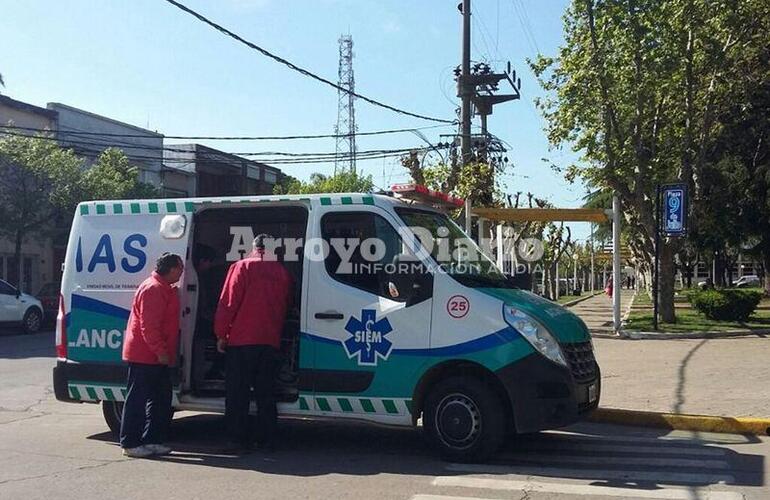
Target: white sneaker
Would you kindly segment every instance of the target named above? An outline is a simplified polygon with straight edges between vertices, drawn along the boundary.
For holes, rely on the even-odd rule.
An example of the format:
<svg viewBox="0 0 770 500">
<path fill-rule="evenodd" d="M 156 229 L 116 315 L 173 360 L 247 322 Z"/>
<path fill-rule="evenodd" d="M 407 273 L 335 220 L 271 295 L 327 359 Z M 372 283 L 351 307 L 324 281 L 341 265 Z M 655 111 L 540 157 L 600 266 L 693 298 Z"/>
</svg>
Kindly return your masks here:
<svg viewBox="0 0 770 500">
<path fill-rule="evenodd" d="M 148 449 L 155 455 L 166 455 L 170 454 L 172 450 L 170 447 L 160 444 L 147 444 L 143 446 Z"/>
<path fill-rule="evenodd" d="M 125 456 L 133 458 L 147 458 L 152 456 L 155 454 L 152 449 L 145 445 L 141 445 L 133 448 L 124 448 L 122 453 Z"/>
</svg>

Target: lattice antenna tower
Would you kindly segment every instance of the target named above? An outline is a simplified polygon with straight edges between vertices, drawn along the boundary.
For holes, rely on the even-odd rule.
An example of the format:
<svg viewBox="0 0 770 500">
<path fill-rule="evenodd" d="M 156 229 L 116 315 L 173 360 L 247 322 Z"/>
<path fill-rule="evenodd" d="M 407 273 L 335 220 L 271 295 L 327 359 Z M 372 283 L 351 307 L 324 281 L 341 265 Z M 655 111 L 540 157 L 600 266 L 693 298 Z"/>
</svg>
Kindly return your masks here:
<svg viewBox="0 0 770 500">
<path fill-rule="evenodd" d="M 356 172 L 356 144 L 355 135 L 357 131 L 354 104 L 355 98 L 352 94 L 355 90 L 355 83 L 353 65 L 353 41 L 351 35 L 342 35 L 339 39 L 339 58 L 338 85 L 352 93 L 338 91 L 338 112 L 337 123 L 335 127 L 336 143 L 335 174 L 346 169 L 352 172 Z"/>
</svg>

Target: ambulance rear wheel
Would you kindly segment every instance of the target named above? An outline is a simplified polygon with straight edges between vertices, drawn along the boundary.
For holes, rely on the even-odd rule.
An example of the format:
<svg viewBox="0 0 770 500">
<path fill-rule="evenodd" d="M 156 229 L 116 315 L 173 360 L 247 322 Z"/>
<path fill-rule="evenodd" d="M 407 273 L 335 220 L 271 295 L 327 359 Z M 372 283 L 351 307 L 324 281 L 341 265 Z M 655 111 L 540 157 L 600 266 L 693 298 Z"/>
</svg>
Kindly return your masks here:
<svg viewBox="0 0 770 500">
<path fill-rule="evenodd" d="M 432 387 L 426 399 L 423 422 L 427 437 L 444 459 L 459 462 L 476 462 L 486 460 L 499 448 L 505 437 L 505 424 L 503 407 L 499 397 L 492 388 L 479 379 L 460 377 L 451 377 Z"/>
<path fill-rule="evenodd" d="M 111 401 L 102 401 L 102 409 L 104 418 L 110 430 L 116 438 L 119 437 L 122 418 L 123 402 Z"/>
</svg>

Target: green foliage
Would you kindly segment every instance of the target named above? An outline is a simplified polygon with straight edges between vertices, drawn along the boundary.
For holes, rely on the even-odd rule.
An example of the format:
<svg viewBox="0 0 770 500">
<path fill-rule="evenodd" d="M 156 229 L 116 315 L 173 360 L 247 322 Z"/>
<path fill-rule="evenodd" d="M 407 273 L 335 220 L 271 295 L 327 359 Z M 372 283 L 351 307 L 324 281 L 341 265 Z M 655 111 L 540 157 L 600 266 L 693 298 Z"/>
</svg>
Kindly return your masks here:
<svg viewBox="0 0 770 500">
<path fill-rule="evenodd" d="M 567 179 L 582 178 L 592 189 L 611 191 L 621 197 L 630 246 L 650 265 L 653 253 L 655 185 L 676 180 L 689 185 L 693 212 L 690 231 L 700 246 L 714 243 L 723 246 L 738 234 L 736 216 L 745 217 L 751 207 L 766 206 L 768 188 L 763 178 L 755 192 L 759 202 L 739 203 L 750 189 L 742 185 L 737 198 L 728 192 L 731 171 L 723 159 L 736 153 L 755 173 L 767 172 L 768 155 L 767 126 L 767 96 L 770 53 L 767 42 L 770 14 L 766 0 L 747 0 L 731 3 L 716 3 L 706 0 L 573 0 L 564 17 L 565 42 L 555 58 L 541 57 L 529 64 L 548 94 L 537 102 L 546 120 L 546 132 L 553 148 L 570 147 L 582 156 L 580 163 L 567 167 Z M 682 248 L 681 242 L 664 240 L 661 250 L 662 315 L 673 320 L 673 254 Z M 736 124 L 731 140 L 721 139 Z M 770 230 L 767 231 L 767 251 L 770 256 Z"/>
<path fill-rule="evenodd" d="M 504 196 L 503 186 L 497 177 L 495 168 L 492 164 L 483 162 L 471 162 L 458 168 L 458 174 L 453 189 L 448 189 L 451 172 L 450 164 L 442 163 L 423 166 L 421 170 L 426 186 L 436 191 L 445 192 L 464 199 L 470 198 L 477 204 L 483 206 L 491 206 L 502 203 Z"/>
<path fill-rule="evenodd" d="M 762 292 L 754 290 L 732 289 L 711 289 L 709 290 L 694 290 L 689 292 L 688 299 L 696 310 L 710 319 L 728 321 L 745 321 L 751 316 L 762 298 Z"/>
<path fill-rule="evenodd" d="M 318 173 L 311 174 L 309 181 L 305 182 L 289 176 L 285 181 L 275 186 L 274 191 L 275 194 L 305 194 L 328 193 L 370 193 L 373 189 L 373 181 L 371 175 L 363 175 L 356 172 L 346 170 L 330 176 Z"/>
<path fill-rule="evenodd" d="M 22 137 L 14 136 L 0 139 L 0 219 L 4 222 L 0 227 L 5 232 L 15 235 L 41 229 L 59 213 L 70 213 L 82 198 L 84 190 L 81 180 L 81 169 L 82 161 L 69 150 L 62 149 L 52 141 L 35 137 Z"/>
<path fill-rule="evenodd" d="M 123 151 L 117 148 L 107 148 L 99 157 L 94 165 L 83 174 L 83 183 L 87 190 L 89 199 L 99 200 L 116 199 L 129 199 L 158 198 L 161 192 L 153 186 L 139 181 L 139 169 L 131 165 L 129 160 Z"/>
</svg>

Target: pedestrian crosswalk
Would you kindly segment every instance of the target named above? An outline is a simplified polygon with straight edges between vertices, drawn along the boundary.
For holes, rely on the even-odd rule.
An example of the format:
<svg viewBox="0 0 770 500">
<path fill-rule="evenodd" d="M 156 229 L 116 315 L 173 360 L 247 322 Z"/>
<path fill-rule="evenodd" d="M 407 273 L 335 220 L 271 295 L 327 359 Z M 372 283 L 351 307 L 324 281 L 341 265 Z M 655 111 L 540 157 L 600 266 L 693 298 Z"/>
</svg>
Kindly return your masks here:
<svg viewBox="0 0 770 500">
<path fill-rule="evenodd" d="M 511 492 L 520 495 L 540 494 L 545 498 L 610 498 L 682 500 L 742 500 L 744 495 L 730 487 L 739 484 L 731 462 L 733 451 L 715 445 L 688 439 L 615 434 L 609 435 L 575 432 L 556 431 L 543 433 L 514 442 L 487 464 L 444 464 L 444 474 L 433 478 L 425 491 L 416 492 L 410 500 L 497 500 L 512 497 Z"/>
</svg>

